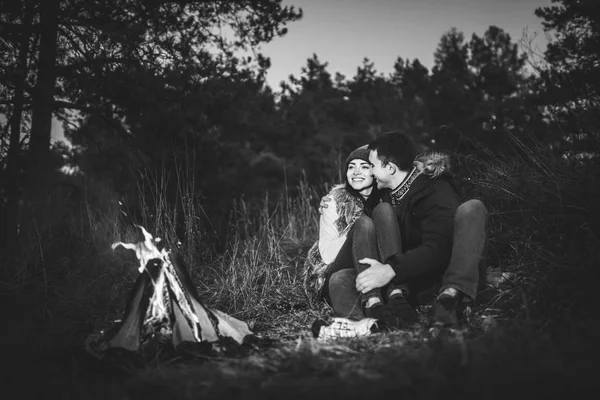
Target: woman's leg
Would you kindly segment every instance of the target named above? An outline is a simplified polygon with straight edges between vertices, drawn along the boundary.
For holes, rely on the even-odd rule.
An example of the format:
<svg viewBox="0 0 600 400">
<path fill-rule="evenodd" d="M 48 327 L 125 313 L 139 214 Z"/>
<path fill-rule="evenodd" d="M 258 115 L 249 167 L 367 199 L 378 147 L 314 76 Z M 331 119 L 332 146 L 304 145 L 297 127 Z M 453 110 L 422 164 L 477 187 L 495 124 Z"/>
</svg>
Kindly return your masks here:
<svg viewBox="0 0 600 400">
<path fill-rule="evenodd" d="M 341 317 L 358 320 L 364 318 L 360 300 L 360 296 L 355 287 L 355 283 L 357 274 L 354 264 L 353 248 L 354 244 L 354 227 L 350 231 L 336 258 L 329 267 L 325 277 L 323 295 L 325 300 L 333 309 L 336 316 Z"/>
<path fill-rule="evenodd" d="M 392 206 L 388 203 L 381 203 L 375 207 L 372 216 L 376 231 L 377 242 L 380 258 L 384 263 L 390 257 L 395 254 L 402 253 L 402 246 L 401 233 L 396 214 Z M 391 324 L 398 328 L 412 324 L 418 321 L 418 316 L 414 308 L 408 301 L 409 291 L 409 282 L 397 282 L 391 281 L 385 289 L 387 304 L 392 315 L 395 319 Z"/>
<path fill-rule="evenodd" d="M 402 253 L 402 246 L 400 229 L 394 209 L 389 203 L 380 203 L 375 208 L 372 214 L 372 218 L 376 228 L 378 249 L 382 260 L 384 261 L 391 256 L 398 253 Z"/>
<path fill-rule="evenodd" d="M 381 203 L 375 207 L 372 215 L 373 221 L 375 225 L 377 242 L 380 259 L 383 263 L 390 257 L 395 254 L 402 253 L 402 243 L 400 230 L 397 218 L 392 206 L 388 203 Z M 387 288 L 387 293 L 388 297 L 394 291 L 398 289 L 402 290 L 408 295 L 408 285 L 391 282 Z"/>
<path fill-rule="evenodd" d="M 359 263 L 358 260 L 366 257 L 378 259 L 378 256 L 374 224 L 369 217 L 363 216 L 356 221 L 338 255 L 329 268 L 325 283 L 324 296 L 334 310 L 337 316 L 359 319 L 363 317 L 362 309 L 366 303 L 383 303 L 380 287 L 366 293 L 359 293 L 356 289 L 356 276 L 367 268 L 368 264 Z"/>
<path fill-rule="evenodd" d="M 355 223 L 352 230 L 353 234 L 352 243 L 353 241 L 353 249 L 352 253 L 353 259 L 353 264 L 355 267 L 357 275 L 369 268 L 369 264 L 360 263 L 359 260 L 366 258 L 379 259 L 377 247 L 376 232 L 374 223 L 368 216 L 361 216 Z M 379 300 L 382 304 L 383 300 L 381 293 L 381 288 L 375 288 L 366 293 L 360 293 L 361 301 L 363 305 L 368 303 L 370 299 L 375 298 Z"/>
<path fill-rule="evenodd" d="M 332 274 L 326 283 L 328 286 L 328 302 L 334 310 L 336 316 L 350 319 L 359 320 L 364 318 L 359 294 L 355 288 L 355 284 L 357 273 L 352 267 L 351 269 L 342 269 Z"/>
</svg>

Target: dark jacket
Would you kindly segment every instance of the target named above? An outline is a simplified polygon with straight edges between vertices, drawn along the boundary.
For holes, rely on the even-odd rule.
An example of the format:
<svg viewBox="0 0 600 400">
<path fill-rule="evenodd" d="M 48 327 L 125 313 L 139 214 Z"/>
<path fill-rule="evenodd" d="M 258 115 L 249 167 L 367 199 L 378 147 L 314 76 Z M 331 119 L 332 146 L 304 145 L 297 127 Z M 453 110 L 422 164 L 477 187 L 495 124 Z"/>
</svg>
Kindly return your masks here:
<svg viewBox="0 0 600 400">
<path fill-rule="evenodd" d="M 397 283 L 403 283 L 410 279 L 441 275 L 449 264 L 452 250 L 454 219 L 455 212 L 460 203 L 461 196 L 453 175 L 450 171 L 450 162 L 449 157 L 440 153 L 429 153 L 418 157 L 415 162 L 415 166 L 420 172 L 403 199 L 401 205 L 396 211 L 402 239 L 402 253 L 394 255 L 383 261 L 392 265 L 396 275 L 393 281 Z M 383 201 L 391 202 L 389 191 L 383 193 Z"/>
</svg>

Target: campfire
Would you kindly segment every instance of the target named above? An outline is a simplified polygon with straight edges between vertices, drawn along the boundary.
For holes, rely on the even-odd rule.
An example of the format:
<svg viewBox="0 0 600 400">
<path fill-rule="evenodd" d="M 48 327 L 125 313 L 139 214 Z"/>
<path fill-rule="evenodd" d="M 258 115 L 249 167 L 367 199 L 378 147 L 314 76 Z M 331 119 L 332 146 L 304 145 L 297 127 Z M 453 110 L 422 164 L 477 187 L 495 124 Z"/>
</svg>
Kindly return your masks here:
<svg viewBox="0 0 600 400">
<path fill-rule="evenodd" d="M 139 262 L 139 275 L 129 294 L 123 318 L 114 335 L 96 335 L 88 339 L 86 348 L 96 355 L 100 355 L 109 348 L 122 348 L 132 351 L 139 350 L 140 344 L 147 335 L 171 336 L 172 343 L 175 348 L 183 342 L 215 342 L 224 337 L 230 337 L 241 345 L 247 336 L 252 334 L 246 323 L 217 310 L 206 307 L 201 301 L 197 293 L 181 257 L 177 254 L 172 254 L 166 247 L 159 250 L 160 238 L 154 238 L 143 226 L 135 225 L 143 232 L 144 240 L 137 243 L 116 242 L 111 246 L 113 250 L 120 246 L 134 251 Z"/>
</svg>

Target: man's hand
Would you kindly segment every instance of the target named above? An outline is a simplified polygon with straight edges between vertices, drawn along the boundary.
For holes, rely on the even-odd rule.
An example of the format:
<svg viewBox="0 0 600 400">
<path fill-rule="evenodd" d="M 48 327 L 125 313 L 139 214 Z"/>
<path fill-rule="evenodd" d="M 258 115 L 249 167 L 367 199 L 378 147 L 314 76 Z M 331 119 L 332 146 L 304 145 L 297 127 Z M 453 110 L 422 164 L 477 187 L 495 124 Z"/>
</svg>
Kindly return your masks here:
<svg viewBox="0 0 600 400">
<path fill-rule="evenodd" d="M 322 197 L 321 200 L 319 207 L 319 213 L 322 214 L 324 209 L 329 207 L 328 206 L 327 204 L 330 200 L 331 202 L 331 197 L 332 196 L 326 195 Z"/>
<path fill-rule="evenodd" d="M 359 274 L 356 279 L 356 288 L 358 292 L 365 293 L 373 289 L 382 287 L 388 284 L 395 276 L 395 272 L 389 264 L 383 264 L 374 259 L 368 258 L 364 258 L 359 261 L 360 263 L 369 264 L 369 268 Z"/>
</svg>

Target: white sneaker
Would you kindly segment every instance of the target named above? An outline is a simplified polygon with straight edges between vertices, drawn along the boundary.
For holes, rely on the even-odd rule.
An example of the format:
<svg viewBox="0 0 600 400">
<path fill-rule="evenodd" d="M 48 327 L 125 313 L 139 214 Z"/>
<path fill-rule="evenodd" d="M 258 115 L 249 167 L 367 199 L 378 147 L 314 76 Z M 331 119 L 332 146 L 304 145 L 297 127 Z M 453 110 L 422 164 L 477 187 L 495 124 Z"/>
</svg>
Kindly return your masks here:
<svg viewBox="0 0 600 400">
<path fill-rule="evenodd" d="M 367 336 L 373 333 L 379 332 L 379 328 L 376 319 L 370 318 L 365 318 L 359 321 L 350 320 L 345 318 L 338 317 L 334 317 L 332 323 L 327 326 L 321 326 L 317 338 L 318 341 L 325 341 L 340 338 L 345 338 Z"/>
</svg>

